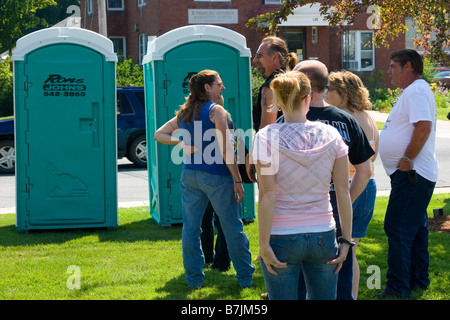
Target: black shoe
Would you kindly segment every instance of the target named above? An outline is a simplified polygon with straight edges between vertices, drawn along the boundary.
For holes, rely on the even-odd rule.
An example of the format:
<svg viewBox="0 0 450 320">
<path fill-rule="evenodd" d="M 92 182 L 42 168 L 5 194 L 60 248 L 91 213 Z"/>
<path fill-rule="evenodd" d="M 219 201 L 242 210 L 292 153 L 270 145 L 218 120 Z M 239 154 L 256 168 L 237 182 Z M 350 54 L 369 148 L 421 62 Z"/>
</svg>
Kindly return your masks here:
<svg viewBox="0 0 450 320">
<path fill-rule="evenodd" d="M 402 296 L 391 291 L 384 290 L 384 291 L 375 295 L 376 298 L 383 299 L 402 299 L 406 298 Z"/>
<path fill-rule="evenodd" d="M 259 296 L 264 300 L 269 300 L 268 293 L 263 293 Z"/>
<path fill-rule="evenodd" d="M 230 268 L 230 266 L 226 267 L 222 267 L 216 266 L 213 262 L 211 265 L 207 266 L 208 269 L 212 269 L 217 270 L 220 272 L 225 272 L 229 270 Z"/>
</svg>

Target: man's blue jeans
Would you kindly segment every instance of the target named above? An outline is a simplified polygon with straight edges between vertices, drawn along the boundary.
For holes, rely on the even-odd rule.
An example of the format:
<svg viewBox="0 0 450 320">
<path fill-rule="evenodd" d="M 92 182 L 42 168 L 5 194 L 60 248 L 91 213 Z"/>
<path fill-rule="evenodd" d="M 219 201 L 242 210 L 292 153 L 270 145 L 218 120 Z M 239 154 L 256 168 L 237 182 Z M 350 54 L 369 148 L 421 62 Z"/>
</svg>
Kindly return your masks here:
<svg viewBox="0 0 450 320">
<path fill-rule="evenodd" d="M 385 217 L 384 228 L 389 242 L 387 281 L 386 291 L 392 293 L 405 297 L 409 297 L 412 289 L 419 287 L 426 288 L 429 284 L 428 270 L 429 264 L 428 239 L 428 221 L 427 208 L 434 190 L 435 182 L 432 182 L 417 174 L 417 183 L 413 184 L 409 183 L 408 178 L 408 172 L 398 170 L 390 176 L 391 182 L 391 191 Z"/>
<path fill-rule="evenodd" d="M 306 286 L 309 300 L 336 300 L 336 294 L 337 276 L 335 272 L 337 264 L 326 264 L 326 262 L 336 257 L 338 253 L 335 230 L 325 232 L 297 234 L 289 235 L 272 235 L 270 239 L 270 244 L 278 260 L 283 262 L 287 262 L 287 268 L 274 268 L 278 275 L 274 275 L 268 272 L 263 260 L 261 258 L 261 268 L 265 282 L 270 300 L 298 300 L 298 285 L 300 276 L 304 276 Z"/>
<path fill-rule="evenodd" d="M 236 202 L 233 189 L 234 183 L 232 176 L 224 176 L 212 174 L 204 171 L 183 168 L 181 176 L 182 206 L 183 222 L 182 239 L 183 262 L 185 270 L 187 282 L 189 286 L 196 288 L 202 285 L 204 278 L 203 266 L 205 261 L 201 246 L 200 238 L 201 232 L 201 225 L 206 206 L 210 201 L 220 219 L 222 228 L 224 233 L 229 253 L 235 269 L 239 285 L 243 287 L 248 287 L 252 285 L 253 275 L 255 268 L 252 264 L 251 253 L 249 249 L 249 242 L 247 237 L 243 231 L 243 224 L 240 215 L 240 207 Z"/>
</svg>

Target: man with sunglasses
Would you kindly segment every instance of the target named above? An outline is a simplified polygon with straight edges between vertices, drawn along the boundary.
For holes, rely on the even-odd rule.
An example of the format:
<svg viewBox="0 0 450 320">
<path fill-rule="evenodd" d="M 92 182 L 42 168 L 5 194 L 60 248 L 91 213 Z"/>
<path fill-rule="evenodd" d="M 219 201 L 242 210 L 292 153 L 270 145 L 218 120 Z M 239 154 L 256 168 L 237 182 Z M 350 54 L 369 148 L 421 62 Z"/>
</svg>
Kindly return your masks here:
<svg viewBox="0 0 450 320">
<path fill-rule="evenodd" d="M 257 131 L 267 125 L 275 122 L 277 118 L 281 115 L 281 111 L 277 111 L 273 112 L 269 111 L 273 104 L 273 95 L 269 85 L 273 79 L 278 73 L 290 70 L 298 63 L 298 57 L 294 52 L 289 53 L 286 43 L 280 38 L 272 36 L 263 39 L 257 51 L 253 60 L 255 66 L 258 72 L 265 78 L 265 82 L 260 86 L 257 103 L 253 107 L 252 113 L 253 115 L 253 128 Z"/>
</svg>

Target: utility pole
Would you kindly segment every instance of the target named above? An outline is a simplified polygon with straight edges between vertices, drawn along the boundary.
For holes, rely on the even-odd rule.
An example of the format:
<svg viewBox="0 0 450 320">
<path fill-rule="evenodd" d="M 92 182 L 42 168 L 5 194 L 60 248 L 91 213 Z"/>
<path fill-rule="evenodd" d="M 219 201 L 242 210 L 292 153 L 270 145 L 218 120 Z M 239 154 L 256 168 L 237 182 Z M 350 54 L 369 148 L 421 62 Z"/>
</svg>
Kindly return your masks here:
<svg viewBox="0 0 450 320">
<path fill-rule="evenodd" d="M 103 36 L 107 37 L 107 24 L 106 9 L 106 5 L 105 0 L 97 0 L 98 4 L 98 14 L 99 30 L 99 34 L 103 35 Z"/>
</svg>

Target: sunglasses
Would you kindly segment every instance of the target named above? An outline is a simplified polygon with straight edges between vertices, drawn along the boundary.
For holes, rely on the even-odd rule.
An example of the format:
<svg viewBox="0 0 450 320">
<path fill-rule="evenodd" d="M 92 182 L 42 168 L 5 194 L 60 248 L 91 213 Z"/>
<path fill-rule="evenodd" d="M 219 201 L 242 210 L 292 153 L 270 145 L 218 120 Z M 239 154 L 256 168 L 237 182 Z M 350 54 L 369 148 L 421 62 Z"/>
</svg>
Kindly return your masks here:
<svg viewBox="0 0 450 320">
<path fill-rule="evenodd" d="M 255 58 L 259 59 L 262 58 L 263 54 L 262 53 L 258 53 L 258 51 L 255 55 Z"/>
</svg>

